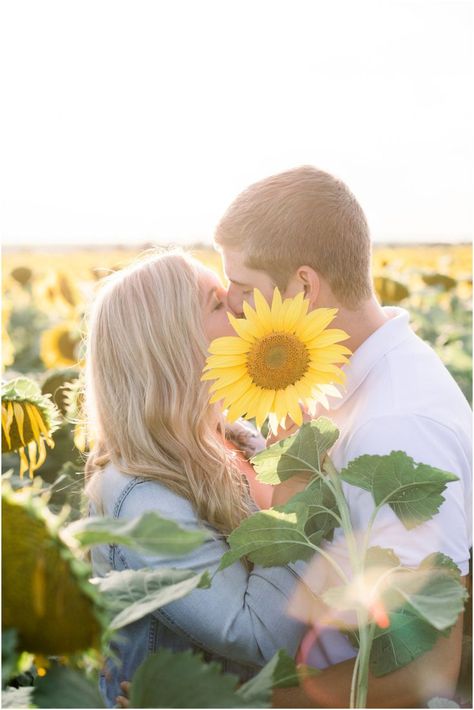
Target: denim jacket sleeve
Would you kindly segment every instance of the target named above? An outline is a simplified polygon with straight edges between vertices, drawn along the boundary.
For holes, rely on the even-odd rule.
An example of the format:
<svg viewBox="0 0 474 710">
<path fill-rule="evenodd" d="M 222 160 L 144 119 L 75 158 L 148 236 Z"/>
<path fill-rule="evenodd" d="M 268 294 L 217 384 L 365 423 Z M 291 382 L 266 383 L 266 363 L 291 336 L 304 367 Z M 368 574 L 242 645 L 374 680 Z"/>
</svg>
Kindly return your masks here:
<svg viewBox="0 0 474 710">
<path fill-rule="evenodd" d="M 162 623 L 204 649 L 239 662 L 264 665 L 278 649 L 284 648 L 291 656 L 295 655 L 306 627 L 301 622 L 289 617 L 286 612 L 288 602 L 298 582 L 298 574 L 288 567 L 265 568 L 257 566 L 249 573 L 240 561 L 213 576 L 211 589 L 197 589 L 188 595 L 153 612 Z M 113 515 L 122 518 L 134 517 L 150 510 L 170 519 L 189 529 L 202 528 L 190 503 L 163 486 L 154 482 L 136 479 L 136 484 L 132 486 L 127 494 L 120 496 Z M 123 547 L 116 547 L 118 568 L 167 567 L 189 569 L 197 573 L 207 570 L 212 574 L 216 571 L 222 556 L 229 548 L 224 538 L 214 529 L 206 526 L 212 537 L 190 554 L 174 558 L 163 556 L 144 556 Z"/>
</svg>

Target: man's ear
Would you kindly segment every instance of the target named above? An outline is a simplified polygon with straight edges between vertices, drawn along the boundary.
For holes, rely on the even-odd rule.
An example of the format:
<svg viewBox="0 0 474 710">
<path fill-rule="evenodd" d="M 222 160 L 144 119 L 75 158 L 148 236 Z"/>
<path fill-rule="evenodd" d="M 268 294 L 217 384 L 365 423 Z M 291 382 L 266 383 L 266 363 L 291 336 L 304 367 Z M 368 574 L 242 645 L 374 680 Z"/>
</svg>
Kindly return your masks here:
<svg viewBox="0 0 474 710">
<path fill-rule="evenodd" d="M 285 297 L 293 297 L 302 290 L 304 291 L 304 295 L 309 301 L 311 306 L 314 307 L 320 292 L 321 286 L 320 278 L 317 272 L 312 267 L 304 265 L 298 268 L 294 275 L 290 279 L 284 294 Z"/>
</svg>

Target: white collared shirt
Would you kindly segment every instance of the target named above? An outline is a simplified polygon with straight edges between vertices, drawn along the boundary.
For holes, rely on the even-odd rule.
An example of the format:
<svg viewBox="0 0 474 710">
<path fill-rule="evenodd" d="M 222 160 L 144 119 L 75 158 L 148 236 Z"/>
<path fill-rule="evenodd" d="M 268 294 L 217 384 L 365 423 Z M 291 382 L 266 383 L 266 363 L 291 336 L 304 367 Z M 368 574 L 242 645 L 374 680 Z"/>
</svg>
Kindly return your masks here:
<svg viewBox="0 0 474 710">
<path fill-rule="evenodd" d="M 459 481 L 448 483 L 443 495 L 445 499 L 436 515 L 430 520 L 410 530 L 406 529 L 388 505 L 384 506 L 377 517 L 369 544 L 393 549 L 404 565 L 416 567 L 429 553 L 440 551 L 452 558 L 464 576 L 468 571 L 469 549 L 472 543 L 471 504 L 472 425 L 470 407 L 458 386 L 435 352 L 410 329 L 408 312 L 400 308 L 387 307 L 383 310 L 390 318 L 358 348 L 344 368 L 347 378 L 342 398 L 329 398 L 329 410 L 320 406 L 316 416 L 328 416 L 339 428 L 341 435 L 331 451 L 331 459 L 339 471 L 352 460 L 364 454 L 385 455 L 395 450 L 406 452 L 417 463 L 428 464 L 458 475 Z M 322 631 L 310 662 L 322 667 L 344 660 L 355 653 L 345 638 L 335 631 Z M 354 486 L 343 483 L 356 535 L 363 536 L 374 505 L 372 494 Z M 321 557 L 317 556 L 308 573 L 309 584 L 318 594 L 331 583 Z M 326 549 L 337 557 L 342 567 L 349 571 L 347 552 L 340 527 L 335 534 L 333 543 L 327 544 Z"/>
</svg>

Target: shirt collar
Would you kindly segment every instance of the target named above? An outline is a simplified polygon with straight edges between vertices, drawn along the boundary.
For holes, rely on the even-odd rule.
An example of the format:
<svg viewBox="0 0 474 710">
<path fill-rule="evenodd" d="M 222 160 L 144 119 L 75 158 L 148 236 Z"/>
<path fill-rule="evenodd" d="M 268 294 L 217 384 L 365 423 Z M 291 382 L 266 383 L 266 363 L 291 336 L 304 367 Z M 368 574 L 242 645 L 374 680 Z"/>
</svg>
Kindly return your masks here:
<svg viewBox="0 0 474 710">
<path fill-rule="evenodd" d="M 346 384 L 341 389 L 342 397 L 338 398 L 328 396 L 330 406 L 329 411 L 339 409 L 353 394 L 365 379 L 373 367 L 391 350 L 396 347 L 413 333 L 409 325 L 409 314 L 407 310 L 397 307 L 384 307 L 383 311 L 390 318 L 361 344 L 350 358 L 349 362 L 341 368 L 346 374 Z"/>
</svg>

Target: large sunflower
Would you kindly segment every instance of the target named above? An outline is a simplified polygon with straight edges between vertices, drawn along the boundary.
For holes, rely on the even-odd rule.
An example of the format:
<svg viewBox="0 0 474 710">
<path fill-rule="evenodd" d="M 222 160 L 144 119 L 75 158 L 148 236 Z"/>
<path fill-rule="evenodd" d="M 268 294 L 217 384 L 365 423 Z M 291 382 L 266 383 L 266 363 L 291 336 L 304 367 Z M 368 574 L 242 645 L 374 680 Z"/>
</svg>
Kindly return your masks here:
<svg viewBox="0 0 474 710">
<path fill-rule="evenodd" d="M 255 417 L 259 429 L 269 414 L 272 431 L 283 425 L 287 415 L 298 425 L 302 424 L 301 402 L 311 407 L 315 401 L 325 401 L 325 395 L 337 393 L 332 383 L 344 384 L 345 374 L 338 365 L 348 361 L 349 349 L 337 343 L 349 337 L 343 330 L 327 328 L 337 314 L 337 309 L 319 308 L 307 314 L 309 303 L 300 292 L 295 298 L 282 300 L 279 290 L 275 288 L 271 308 L 259 291 L 254 289 L 255 311 L 248 303 L 244 303 L 245 319 L 237 319 L 229 314 L 229 320 L 238 336 L 216 338 L 211 344 L 202 380 L 216 380 L 211 386 L 211 403 L 222 400 L 228 411 L 228 421 L 234 421 L 240 416 Z"/>
</svg>

